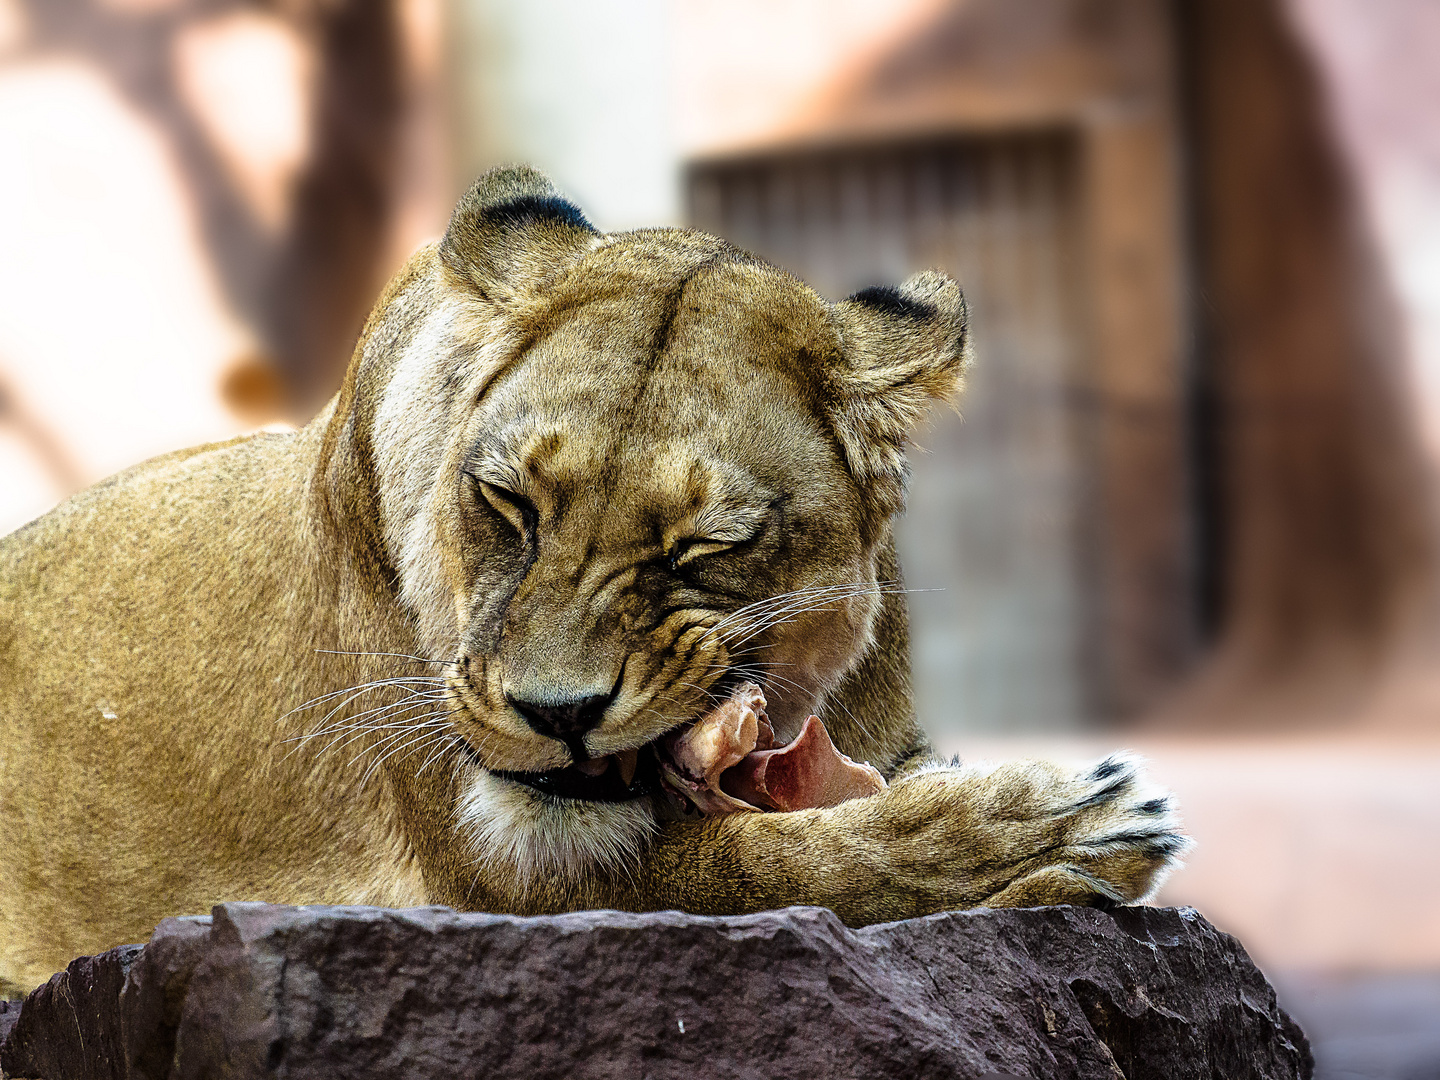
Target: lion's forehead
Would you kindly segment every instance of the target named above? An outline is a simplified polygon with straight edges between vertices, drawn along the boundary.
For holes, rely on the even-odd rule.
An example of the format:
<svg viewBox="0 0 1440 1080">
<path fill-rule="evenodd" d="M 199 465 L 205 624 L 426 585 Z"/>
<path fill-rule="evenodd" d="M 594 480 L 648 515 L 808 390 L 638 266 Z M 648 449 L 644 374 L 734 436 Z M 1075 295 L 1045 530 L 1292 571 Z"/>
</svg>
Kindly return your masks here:
<svg viewBox="0 0 1440 1080">
<path fill-rule="evenodd" d="M 536 487 L 565 493 L 572 500 L 588 494 L 610 501 L 636 501 L 689 513 L 716 504 L 733 510 L 814 488 L 844 483 L 847 474 L 825 426 L 783 389 L 746 404 L 744 392 L 712 399 L 677 388 L 674 393 L 654 388 L 611 408 L 599 408 L 582 393 L 543 400 L 530 399 L 518 410 L 495 409 L 491 423 L 483 417 L 471 464 L 491 466 L 500 485 L 526 491 Z"/>
<path fill-rule="evenodd" d="M 793 375 L 794 358 L 799 354 L 824 355 L 839 349 L 840 338 L 825 302 L 807 286 L 782 271 L 749 259 L 736 251 L 698 253 L 684 243 L 686 233 L 629 237 L 595 251 L 573 268 L 521 317 L 521 330 L 553 367 L 603 354 L 611 360 L 606 370 L 588 369 L 586 373 L 598 382 L 654 368 L 660 360 L 687 367 L 687 378 L 704 380 L 710 372 L 720 379 L 744 370 L 773 369 Z"/>
<path fill-rule="evenodd" d="M 528 495 L 541 507 L 565 507 L 573 521 L 588 517 L 649 543 L 677 530 L 718 537 L 743 534 L 780 498 L 801 506 L 848 495 L 848 474 L 821 406 L 824 356 L 838 346 L 822 300 L 779 270 L 726 258 L 713 261 L 637 259 L 634 252 L 611 248 L 566 276 L 522 326 L 525 348 L 488 387 L 477 405 L 474 458 L 493 471 L 493 481 Z"/>
<path fill-rule="evenodd" d="M 579 363 L 559 362 L 547 354 L 524 358 L 478 403 L 476 453 L 554 483 L 639 485 L 676 496 L 798 486 L 810 478 L 825 479 L 842 468 L 830 431 L 810 399 L 788 375 L 757 368 L 742 370 L 728 363 L 694 364 L 687 358 L 661 357 L 643 366 L 630 357 L 596 353 Z"/>
</svg>

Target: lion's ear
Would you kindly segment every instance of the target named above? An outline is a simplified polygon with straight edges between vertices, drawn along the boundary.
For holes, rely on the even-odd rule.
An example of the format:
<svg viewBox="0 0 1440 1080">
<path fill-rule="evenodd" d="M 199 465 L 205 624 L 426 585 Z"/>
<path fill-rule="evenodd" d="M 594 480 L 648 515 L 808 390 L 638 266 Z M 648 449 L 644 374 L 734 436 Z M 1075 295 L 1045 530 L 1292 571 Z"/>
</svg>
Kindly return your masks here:
<svg viewBox="0 0 1440 1080">
<path fill-rule="evenodd" d="M 503 302 L 523 294 L 587 248 L 598 233 L 577 206 L 560 196 L 545 175 L 528 166 L 516 165 L 495 168 L 477 180 L 457 205 L 439 249 L 443 264 L 454 274 L 473 285 L 485 298 Z"/>
<path fill-rule="evenodd" d="M 900 286 L 868 288 L 833 306 L 842 336 L 842 359 L 831 375 L 831 416 L 854 475 L 874 494 L 883 512 L 892 513 L 903 505 L 906 470 L 903 447 L 911 431 L 924 419 L 933 400 L 952 400 L 959 394 L 970 358 L 967 306 L 957 282 L 934 269 L 913 276 Z"/>
</svg>

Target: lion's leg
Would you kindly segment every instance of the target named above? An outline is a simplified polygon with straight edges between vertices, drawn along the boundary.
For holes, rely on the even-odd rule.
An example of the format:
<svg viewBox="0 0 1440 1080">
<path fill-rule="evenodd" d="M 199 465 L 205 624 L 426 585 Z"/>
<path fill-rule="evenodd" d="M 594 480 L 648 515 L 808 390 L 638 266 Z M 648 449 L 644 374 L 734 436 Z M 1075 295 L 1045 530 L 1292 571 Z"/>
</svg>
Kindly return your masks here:
<svg viewBox="0 0 1440 1080">
<path fill-rule="evenodd" d="M 1104 904 L 1138 901 L 1152 892 L 1188 845 L 1167 796 L 1145 783 L 1135 760 L 1117 756 L 1081 773 L 1044 762 L 1017 762 L 994 767 L 932 768 L 901 779 L 884 793 L 829 809 L 780 814 L 744 814 L 668 826 L 647 850 L 635 882 L 617 887 L 616 905 L 649 909 L 675 907 L 701 913 L 738 913 L 795 904 L 822 904 L 854 926 L 973 906 L 1021 906 L 1053 903 Z"/>
</svg>

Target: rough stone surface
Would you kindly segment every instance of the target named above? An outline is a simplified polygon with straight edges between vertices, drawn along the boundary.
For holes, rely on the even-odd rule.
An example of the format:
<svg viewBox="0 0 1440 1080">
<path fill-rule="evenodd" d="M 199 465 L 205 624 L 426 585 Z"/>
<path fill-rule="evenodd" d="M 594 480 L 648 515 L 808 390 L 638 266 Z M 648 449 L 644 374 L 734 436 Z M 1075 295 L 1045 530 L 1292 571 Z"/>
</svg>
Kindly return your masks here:
<svg viewBox="0 0 1440 1080">
<path fill-rule="evenodd" d="M 0 1056 L 7 1077 L 427 1077 L 485 1076 L 617 1078 L 977 1078 L 990 1074 L 1082 1080 L 1308 1080 L 1312 1070 L 1307 1044 L 1241 946 L 1190 909 L 1124 909 L 1109 913 L 1071 907 L 961 912 L 850 931 L 825 909 L 801 908 L 728 918 L 598 912 L 535 918 L 456 913 L 447 909 L 294 908 L 238 903 L 218 906 L 210 919 L 165 920 L 142 951 L 135 945 L 76 962 L 30 996 Z"/>
<path fill-rule="evenodd" d="M 127 945 L 93 957 L 80 957 L 29 995 L 0 1049 L 0 1070 L 7 1076 L 56 1078 L 125 1076 L 124 1055 L 116 1012 L 130 967 L 143 950 L 141 945 Z"/>
<path fill-rule="evenodd" d="M 10 1030 L 18 1018 L 21 1002 L 19 1001 L 0 1000 L 0 1046 L 3 1044 Z"/>
</svg>

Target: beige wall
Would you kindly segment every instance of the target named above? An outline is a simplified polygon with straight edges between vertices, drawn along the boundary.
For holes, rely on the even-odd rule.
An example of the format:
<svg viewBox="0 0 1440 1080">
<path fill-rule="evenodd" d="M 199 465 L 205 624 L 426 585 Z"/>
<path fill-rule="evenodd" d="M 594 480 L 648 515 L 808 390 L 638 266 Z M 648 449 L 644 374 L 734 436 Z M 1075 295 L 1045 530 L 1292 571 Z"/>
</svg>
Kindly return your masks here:
<svg viewBox="0 0 1440 1080">
<path fill-rule="evenodd" d="M 568 195 L 577 200 L 600 228 L 610 230 L 679 223 L 676 184 L 678 160 L 673 133 L 674 80 L 686 67 L 668 54 L 666 11 L 662 0 L 624 0 L 603 4 L 556 0 L 515 3 L 504 0 L 447 0 L 447 32 L 454 172 L 459 189 L 490 166 L 525 160 L 545 170 Z"/>
</svg>

